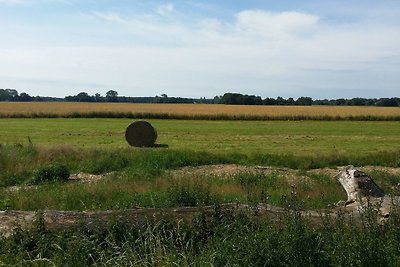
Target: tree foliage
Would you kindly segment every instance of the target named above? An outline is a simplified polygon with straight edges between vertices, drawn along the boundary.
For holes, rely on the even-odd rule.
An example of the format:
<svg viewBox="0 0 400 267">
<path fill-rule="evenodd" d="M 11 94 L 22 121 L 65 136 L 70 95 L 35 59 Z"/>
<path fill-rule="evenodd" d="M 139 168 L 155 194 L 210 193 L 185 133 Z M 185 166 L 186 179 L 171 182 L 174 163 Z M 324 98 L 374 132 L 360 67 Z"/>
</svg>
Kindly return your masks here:
<svg viewBox="0 0 400 267">
<path fill-rule="evenodd" d="M 239 105 L 287 105 L 292 106 L 296 105 L 301 106 L 319 105 L 342 106 L 377 106 L 396 107 L 400 106 L 400 97 L 386 98 L 360 98 L 360 97 L 348 99 L 341 98 L 337 99 L 321 99 L 315 100 L 308 96 L 301 96 L 295 100 L 291 97 L 287 99 L 280 96 L 276 98 L 267 97 L 263 99 L 259 96 L 236 93 L 226 93 L 221 96 L 216 96 L 210 100 L 204 97 L 198 98 L 171 97 L 166 94 L 161 94 L 161 96 L 136 97 L 120 96 L 118 92 L 114 90 L 107 91 L 104 97 L 100 93 L 96 93 L 90 96 L 87 92 L 81 92 L 76 95 L 68 96 L 61 98 L 37 96 L 31 96 L 24 92 L 20 94 L 14 89 L 0 89 L 0 101 L 17 101 L 24 102 L 35 101 L 39 102 L 44 101 L 56 101 L 79 102 L 110 102 L 133 103 L 177 103 L 216 104 Z"/>
</svg>

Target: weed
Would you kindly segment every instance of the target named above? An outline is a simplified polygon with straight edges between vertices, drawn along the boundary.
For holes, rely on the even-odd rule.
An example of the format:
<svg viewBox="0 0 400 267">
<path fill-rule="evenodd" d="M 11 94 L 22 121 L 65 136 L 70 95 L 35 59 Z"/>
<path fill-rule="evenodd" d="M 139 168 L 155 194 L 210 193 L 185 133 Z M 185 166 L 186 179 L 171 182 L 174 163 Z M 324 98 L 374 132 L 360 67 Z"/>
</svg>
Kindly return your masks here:
<svg viewBox="0 0 400 267">
<path fill-rule="evenodd" d="M 49 165 L 51 166 L 42 167 L 37 170 L 33 173 L 33 176 L 30 182 L 32 184 L 40 184 L 50 182 L 63 182 L 67 181 L 70 175 L 70 173 L 67 167 L 62 165 Z"/>
</svg>

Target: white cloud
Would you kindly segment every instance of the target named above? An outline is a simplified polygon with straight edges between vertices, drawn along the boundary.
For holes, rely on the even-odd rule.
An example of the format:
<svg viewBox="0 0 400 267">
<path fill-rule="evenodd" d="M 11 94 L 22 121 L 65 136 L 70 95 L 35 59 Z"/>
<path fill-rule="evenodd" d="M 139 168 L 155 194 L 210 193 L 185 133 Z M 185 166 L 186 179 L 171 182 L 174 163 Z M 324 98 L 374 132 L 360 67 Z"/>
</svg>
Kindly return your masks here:
<svg viewBox="0 0 400 267">
<path fill-rule="evenodd" d="M 256 10 L 246 10 L 236 14 L 236 26 L 241 30 L 263 36 L 276 37 L 285 34 L 295 34 L 310 30 L 314 26 L 318 23 L 318 16 L 297 12 L 287 12 L 275 13 Z"/>
<path fill-rule="evenodd" d="M 175 8 L 173 4 L 162 4 L 164 5 L 160 5 L 156 7 L 156 13 L 158 13 L 158 14 L 163 16 L 166 15 L 170 14 L 175 11 Z"/>
<path fill-rule="evenodd" d="M 122 18 L 119 14 L 115 13 L 107 12 L 95 12 L 97 11 L 93 12 L 92 16 L 96 17 L 100 19 L 109 22 L 124 23 L 128 22 L 126 20 Z"/>
<path fill-rule="evenodd" d="M 387 95 L 393 94 L 394 88 L 400 81 L 400 25 L 361 20 L 351 23 L 327 23 L 317 15 L 293 11 L 281 12 L 270 12 L 258 10 L 244 10 L 233 16 L 233 21 L 229 22 L 214 18 L 205 18 L 200 20 L 184 19 L 165 20 L 159 16 L 171 11 L 180 19 L 179 9 L 168 5 L 157 8 L 148 14 L 134 14 L 111 12 L 94 12 L 87 16 L 101 23 L 106 22 L 111 35 L 107 31 L 90 45 L 83 45 L 76 39 L 71 46 L 50 45 L 46 47 L 32 45 L 32 39 L 28 47 L 0 49 L 0 80 L 14 81 L 9 87 L 17 87 L 16 76 L 30 81 L 30 88 L 45 88 L 43 81 L 35 84 L 34 80 L 49 81 L 49 86 L 61 88 L 71 84 L 78 90 L 89 90 L 88 85 L 94 90 L 104 90 L 111 87 L 116 88 L 123 95 L 149 95 L 162 94 L 188 96 L 212 96 L 231 90 L 267 96 L 295 97 L 306 94 L 313 96 L 327 92 L 332 88 L 351 88 L 350 96 L 370 96 L 381 97 L 384 90 L 373 92 L 373 88 L 386 88 Z M 104 39 L 126 40 L 124 44 L 105 45 Z M 330 93 L 332 97 L 347 97 Z M 29 85 L 27 81 L 20 85 Z M 69 91 L 61 95 L 74 93 Z M 368 91 L 368 95 L 361 95 Z"/>
</svg>

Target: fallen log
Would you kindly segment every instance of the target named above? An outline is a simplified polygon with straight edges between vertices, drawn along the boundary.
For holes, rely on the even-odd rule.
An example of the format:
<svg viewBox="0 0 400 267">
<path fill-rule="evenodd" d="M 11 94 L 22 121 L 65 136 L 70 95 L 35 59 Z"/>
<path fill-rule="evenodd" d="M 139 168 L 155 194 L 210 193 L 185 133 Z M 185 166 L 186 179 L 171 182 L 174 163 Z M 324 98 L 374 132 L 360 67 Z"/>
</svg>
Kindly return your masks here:
<svg viewBox="0 0 400 267">
<path fill-rule="evenodd" d="M 206 206 L 204 207 L 191 207 L 169 208 L 141 208 L 122 210 L 90 211 L 58 211 L 54 210 L 34 211 L 0 211 L 0 234 L 7 236 L 11 234 L 16 228 L 27 229 L 33 225 L 38 216 L 42 218 L 46 229 L 53 230 L 60 230 L 81 225 L 85 225 L 89 227 L 93 225 L 106 224 L 111 221 L 116 221 L 120 220 L 127 221 L 131 223 L 139 223 L 148 220 L 158 220 L 162 218 L 172 218 L 176 220 L 184 219 L 189 220 L 193 219 L 202 212 L 209 218 L 215 213 L 215 206 Z M 282 208 L 276 207 L 269 205 L 261 205 L 256 208 L 270 215 L 272 220 L 278 219 L 278 214 L 283 212 Z M 222 211 L 235 210 L 249 211 L 252 207 L 245 204 L 224 204 L 220 205 Z"/>
<path fill-rule="evenodd" d="M 106 226 L 108 222 L 122 220 L 133 224 L 151 220 L 158 220 L 164 218 L 171 218 L 175 220 L 192 220 L 202 213 L 209 219 L 215 214 L 216 208 L 223 212 L 231 211 L 236 212 L 245 212 L 269 219 L 272 222 L 279 222 L 284 214 L 291 210 L 267 204 L 252 205 L 244 204 L 234 204 L 230 203 L 217 206 L 193 207 L 167 208 L 142 208 L 122 210 L 90 211 L 58 211 L 54 210 L 34 211 L 0 211 L 0 235 L 9 236 L 16 228 L 29 229 L 34 224 L 39 215 L 43 220 L 46 229 L 53 230 L 61 230 L 84 225 L 88 227 L 101 225 Z M 309 219 L 311 223 L 318 224 L 322 222 L 324 217 L 328 216 L 334 218 L 338 216 L 351 217 L 357 220 L 360 216 L 367 205 L 382 204 L 375 202 L 370 202 L 361 204 L 355 203 L 342 207 L 320 210 L 300 210 L 301 215 L 305 216 Z M 400 199 L 397 198 L 385 203 L 385 209 L 389 210 L 394 205 L 399 206 Z"/>
</svg>

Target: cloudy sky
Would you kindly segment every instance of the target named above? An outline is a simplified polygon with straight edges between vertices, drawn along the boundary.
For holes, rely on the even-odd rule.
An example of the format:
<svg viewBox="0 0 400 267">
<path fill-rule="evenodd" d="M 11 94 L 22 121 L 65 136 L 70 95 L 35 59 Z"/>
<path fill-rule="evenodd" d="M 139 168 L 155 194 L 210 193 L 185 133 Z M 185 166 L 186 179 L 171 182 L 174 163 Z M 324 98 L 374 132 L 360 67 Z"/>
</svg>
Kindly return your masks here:
<svg viewBox="0 0 400 267">
<path fill-rule="evenodd" d="M 0 0 L 0 88 L 12 88 L 34 95 L 62 96 L 76 94 L 82 91 L 92 94 L 98 92 L 103 95 L 111 88 L 126 96 L 153 96 L 165 93 L 170 96 L 197 97 L 212 97 L 228 92 L 236 92 L 259 95 L 263 97 L 289 97 L 310 96 L 314 98 L 389 97 L 400 96 L 400 0 L 344 0 L 340 1 L 320 0 L 242 0 L 197 1 L 107 0 Z"/>
</svg>

